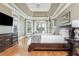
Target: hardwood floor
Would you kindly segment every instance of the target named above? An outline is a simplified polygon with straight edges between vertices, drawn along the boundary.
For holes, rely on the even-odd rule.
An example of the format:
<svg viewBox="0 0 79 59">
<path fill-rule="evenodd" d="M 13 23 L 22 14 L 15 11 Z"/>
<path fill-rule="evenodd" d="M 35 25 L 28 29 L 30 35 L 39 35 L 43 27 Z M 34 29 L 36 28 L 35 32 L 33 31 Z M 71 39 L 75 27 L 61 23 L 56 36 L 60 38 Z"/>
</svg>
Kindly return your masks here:
<svg viewBox="0 0 79 59">
<path fill-rule="evenodd" d="M 21 39 L 18 44 L 0 53 L 0 56 L 65 56 L 69 53 L 66 51 L 36 51 L 28 52 L 27 43 L 27 39 L 25 38 L 23 39 Z"/>
<path fill-rule="evenodd" d="M 66 56 L 68 53 L 64 51 L 33 51 L 32 50 L 31 55 L 36 56 Z"/>
</svg>

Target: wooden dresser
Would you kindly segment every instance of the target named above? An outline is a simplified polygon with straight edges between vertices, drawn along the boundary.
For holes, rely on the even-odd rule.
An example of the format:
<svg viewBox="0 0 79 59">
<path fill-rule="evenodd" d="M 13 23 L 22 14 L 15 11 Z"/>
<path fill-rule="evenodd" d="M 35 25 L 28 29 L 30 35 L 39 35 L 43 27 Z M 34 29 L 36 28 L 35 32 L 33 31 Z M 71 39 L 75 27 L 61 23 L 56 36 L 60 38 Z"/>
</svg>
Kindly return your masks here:
<svg viewBox="0 0 79 59">
<path fill-rule="evenodd" d="M 12 46 L 13 46 L 18 43 L 18 34 L 17 33 L 13 33 L 12 36 Z"/>
<path fill-rule="evenodd" d="M 18 35 L 13 33 L 7 33 L 5 34 L 0 34 L 0 52 L 1 52 L 9 48 L 14 45 L 18 42 Z"/>
</svg>

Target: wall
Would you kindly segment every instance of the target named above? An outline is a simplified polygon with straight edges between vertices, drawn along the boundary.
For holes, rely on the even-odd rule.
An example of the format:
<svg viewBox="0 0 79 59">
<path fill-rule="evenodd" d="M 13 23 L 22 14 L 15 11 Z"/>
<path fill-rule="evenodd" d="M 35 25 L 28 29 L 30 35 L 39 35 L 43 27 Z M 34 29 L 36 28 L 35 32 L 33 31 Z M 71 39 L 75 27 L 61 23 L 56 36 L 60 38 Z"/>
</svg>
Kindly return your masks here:
<svg viewBox="0 0 79 59">
<path fill-rule="evenodd" d="M 56 25 L 60 25 L 62 21 L 62 16 L 69 12 L 70 10 L 71 14 L 71 20 L 72 18 L 72 12 L 73 8 L 71 4 L 70 6 L 61 13 L 56 19 Z"/>
<path fill-rule="evenodd" d="M 56 23 L 58 26 L 60 21 L 61 23 L 62 17 L 62 16 L 66 14 L 66 13 L 70 11 L 71 13 L 70 21 L 71 20 L 79 19 L 79 12 L 78 14 L 79 10 L 79 3 L 74 3 L 72 4 L 61 13 L 56 19 Z"/>
<path fill-rule="evenodd" d="M 79 19 L 79 3 L 76 3 L 74 4 L 74 3 L 69 6 L 68 8 L 65 9 L 56 19 L 56 24 L 57 26 L 61 24 L 62 21 L 62 17 L 64 15 L 70 11 L 71 12 L 71 15 L 70 15 L 70 21 L 74 20 Z M 60 29 L 61 31 L 60 32 L 61 32 L 61 35 L 63 33 L 63 35 L 66 34 L 65 36 L 69 35 L 67 34 L 68 32 L 63 32 L 64 31 L 64 29 Z M 66 29 L 69 29 L 69 28 L 66 28 Z M 59 29 L 58 30 L 59 30 Z"/>
<path fill-rule="evenodd" d="M 20 18 L 18 21 L 18 36 L 20 37 L 25 35 L 25 17 L 24 19 L 21 15 Z M 7 15 L 12 16 L 12 14 L 13 10 L 7 7 L 0 3 L 0 12 L 7 14 Z M 12 33 L 12 26 L 4 26 L 0 25 L 0 34 L 5 33 Z"/>
<path fill-rule="evenodd" d="M 24 19 L 21 15 L 20 18 L 18 21 L 18 36 L 21 37 L 25 35 L 25 17 Z"/>
<path fill-rule="evenodd" d="M 76 4 L 72 4 L 72 10 L 73 8 L 72 12 L 72 16 L 71 20 L 74 20 L 79 19 L 79 3 L 74 3 Z"/>
<path fill-rule="evenodd" d="M 0 12 L 4 13 L 10 16 L 12 16 L 12 10 L 0 3 Z M 5 33 L 11 33 L 12 31 L 12 27 L 10 26 L 4 26 L 0 25 L 0 34 Z"/>
</svg>

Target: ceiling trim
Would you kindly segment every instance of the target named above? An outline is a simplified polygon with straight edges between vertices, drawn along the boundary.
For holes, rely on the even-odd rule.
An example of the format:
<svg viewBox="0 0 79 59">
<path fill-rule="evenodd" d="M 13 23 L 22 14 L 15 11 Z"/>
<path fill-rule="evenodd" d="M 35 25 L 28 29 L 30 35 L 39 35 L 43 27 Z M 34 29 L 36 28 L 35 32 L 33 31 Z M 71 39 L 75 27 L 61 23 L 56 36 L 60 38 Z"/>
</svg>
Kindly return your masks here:
<svg viewBox="0 0 79 59">
<path fill-rule="evenodd" d="M 19 14 L 25 18 L 27 19 L 37 19 L 37 17 L 32 17 L 32 16 L 29 16 L 25 14 L 21 9 L 19 8 L 14 3 L 11 3 L 11 5 L 7 3 L 2 3 L 4 5 L 13 10 L 15 10 Z M 57 9 L 54 14 L 51 16 L 51 19 L 55 19 L 57 16 L 59 16 L 67 7 L 71 5 L 70 3 L 68 3 L 60 10 L 60 12 L 57 11 L 60 9 L 60 7 L 62 7 L 63 4 L 60 4 L 59 7 Z M 11 6 L 11 5 L 13 5 Z M 58 13 L 57 13 L 58 12 Z M 56 15 L 55 15 L 56 14 Z M 49 17 L 50 17 L 50 16 Z"/>
<path fill-rule="evenodd" d="M 13 10 L 13 7 L 6 3 L 2 3 L 3 5 Z"/>
<path fill-rule="evenodd" d="M 9 4 L 7 3 L 2 3 L 3 5 L 11 9 L 13 10 L 11 11 L 15 11 L 19 14 L 25 18 L 25 16 L 22 12 L 17 10 Z"/>
<path fill-rule="evenodd" d="M 49 17 L 33 17 L 33 20 L 49 20 Z"/>
<path fill-rule="evenodd" d="M 60 11 L 61 12 L 58 12 L 55 16 L 51 16 L 51 19 L 54 19 L 62 13 L 65 9 L 71 5 L 71 3 L 67 3 Z M 62 7 L 61 6 L 60 4 L 58 8 Z"/>
<path fill-rule="evenodd" d="M 61 8 L 64 4 L 65 3 L 61 3 L 52 16 L 55 16 L 57 13 Z"/>
<path fill-rule="evenodd" d="M 11 5 L 7 3 L 4 3 L 2 4 L 9 8 L 15 11 L 19 14 L 25 18 L 27 19 L 25 20 L 29 19 L 33 19 L 31 20 L 36 19 L 38 18 L 36 17 L 34 17 L 26 15 L 22 10 L 18 8 L 15 4 L 11 3 Z M 39 17 L 41 20 L 41 18 L 46 19 L 48 17 Z"/>
<path fill-rule="evenodd" d="M 27 15 L 19 8 L 13 3 L 10 4 L 13 6 L 18 12 L 19 10 L 19 12 L 22 16 L 27 17 Z"/>
<path fill-rule="evenodd" d="M 71 5 L 71 3 L 69 3 L 67 4 L 63 7 L 59 13 L 57 13 L 57 15 L 55 17 L 59 16 L 65 9 Z"/>
</svg>

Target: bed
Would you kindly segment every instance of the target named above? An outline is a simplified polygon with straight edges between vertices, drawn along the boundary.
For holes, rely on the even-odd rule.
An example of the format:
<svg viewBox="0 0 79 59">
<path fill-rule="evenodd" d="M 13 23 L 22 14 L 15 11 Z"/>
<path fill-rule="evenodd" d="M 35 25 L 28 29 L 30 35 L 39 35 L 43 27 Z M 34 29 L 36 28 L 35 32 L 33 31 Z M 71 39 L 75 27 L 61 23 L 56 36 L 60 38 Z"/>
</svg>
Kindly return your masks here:
<svg viewBox="0 0 79 59">
<path fill-rule="evenodd" d="M 65 41 L 64 37 L 60 35 L 56 35 L 48 34 L 34 34 L 36 35 L 32 35 L 32 38 L 31 36 L 27 43 L 28 45 L 28 51 L 37 50 L 46 50 L 44 51 L 49 50 L 49 51 L 54 50 L 54 51 L 57 50 L 55 51 L 59 50 L 57 51 L 62 50 L 60 51 L 64 50 L 68 50 L 67 43 L 67 41 Z"/>
</svg>

